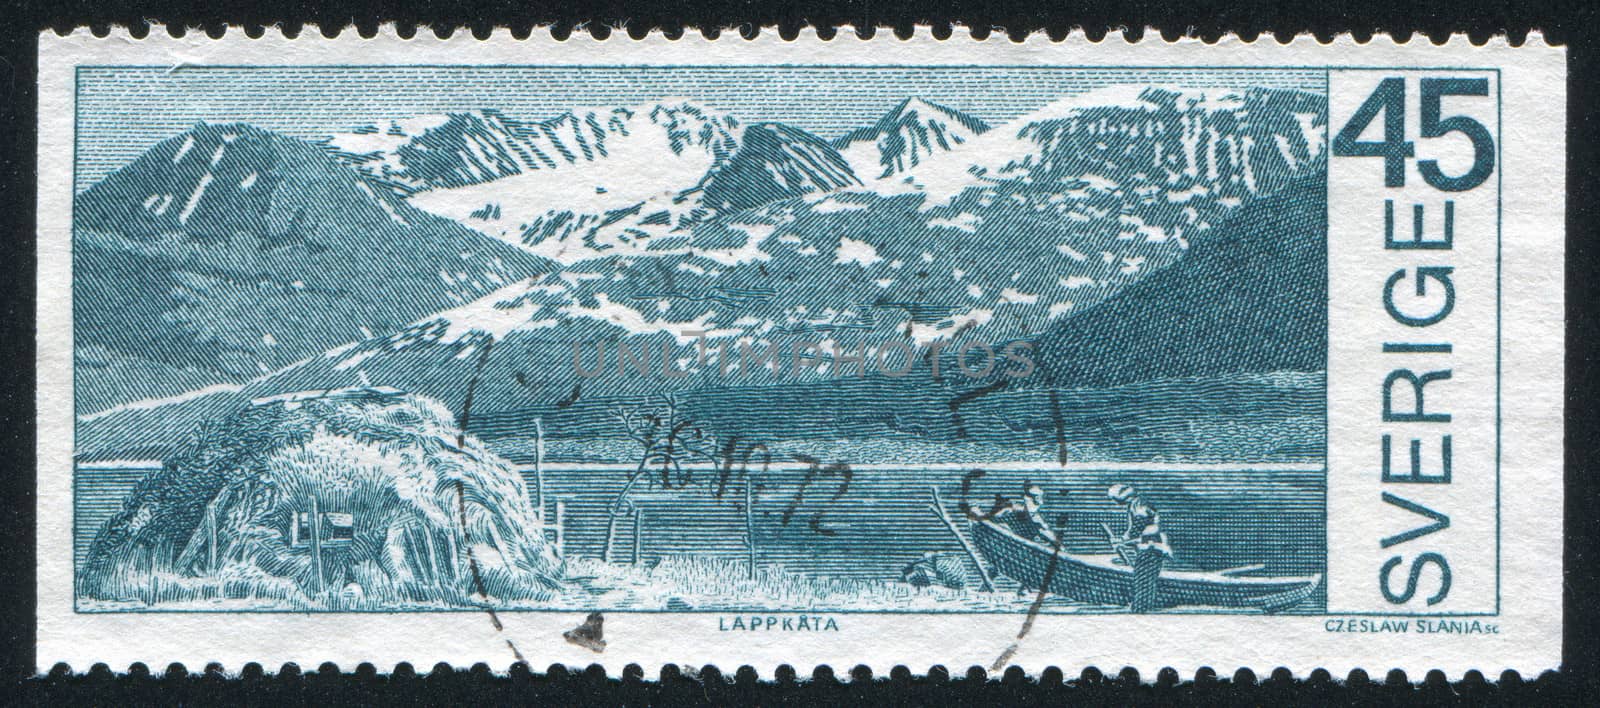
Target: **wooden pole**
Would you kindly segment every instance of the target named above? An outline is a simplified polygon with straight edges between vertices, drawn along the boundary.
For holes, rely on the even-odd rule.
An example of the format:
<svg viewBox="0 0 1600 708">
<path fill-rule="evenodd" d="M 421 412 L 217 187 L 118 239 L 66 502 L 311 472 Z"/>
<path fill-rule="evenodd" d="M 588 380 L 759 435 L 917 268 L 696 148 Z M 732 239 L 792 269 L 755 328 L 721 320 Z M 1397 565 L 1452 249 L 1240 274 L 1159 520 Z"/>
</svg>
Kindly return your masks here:
<svg viewBox="0 0 1600 708">
<path fill-rule="evenodd" d="M 447 528 L 445 532 L 445 536 L 448 542 L 446 545 L 446 550 L 449 555 L 449 561 L 448 568 L 451 574 L 451 580 L 454 581 L 459 575 L 459 561 L 460 555 L 456 538 L 456 535 L 453 530 Z"/>
<path fill-rule="evenodd" d="M 419 526 L 419 532 L 422 536 L 428 563 L 427 567 L 430 575 L 430 581 L 436 586 L 442 586 L 442 580 L 437 566 L 436 549 L 431 528 L 425 519 Z"/>
<path fill-rule="evenodd" d="M 320 511 L 317 497 L 313 491 L 311 501 L 310 524 L 312 557 L 314 573 L 315 589 L 320 592 L 323 588 L 324 582 L 321 553 L 321 526 Z"/>
<path fill-rule="evenodd" d="M 648 470 L 647 464 L 652 460 L 648 450 L 641 460 L 637 468 L 614 499 L 608 511 L 608 522 L 604 541 L 602 557 L 605 563 L 612 562 L 613 555 L 612 551 L 616 525 L 618 518 L 626 509 L 625 503 L 632 488 L 645 474 Z"/>
<path fill-rule="evenodd" d="M 237 542 L 248 523 L 248 514 L 239 514 L 232 539 L 229 547 L 223 555 L 224 561 L 235 557 L 242 561 L 245 550 L 244 544 Z M 241 498 L 247 500 L 252 499 L 255 491 L 255 485 L 252 483 L 247 485 L 244 493 Z"/>
<path fill-rule="evenodd" d="M 558 556 L 565 558 L 564 550 L 565 534 L 566 506 L 566 501 L 557 500 L 555 503 L 556 545 L 556 551 Z"/>
<path fill-rule="evenodd" d="M 632 544 L 632 556 L 633 564 L 637 566 L 641 561 L 641 543 L 643 519 L 642 507 L 635 506 L 633 517 L 634 522 Z"/>
<path fill-rule="evenodd" d="M 475 393 L 495 341 L 491 335 L 484 343 L 469 382 L 462 407 L 462 411 L 459 422 L 460 426 L 456 442 L 458 448 L 465 448 L 465 436 L 469 427 L 470 419 Z"/>
<path fill-rule="evenodd" d="M 748 578 L 754 580 L 756 576 L 757 564 L 757 558 L 753 510 L 754 499 L 753 490 L 753 483 L 748 473 L 745 477 L 744 492 L 744 515 L 746 535 L 746 541 L 748 560 Z"/>
<path fill-rule="evenodd" d="M 212 573 L 217 572 L 218 560 L 218 525 L 216 508 L 214 504 L 207 507 L 208 517 L 207 521 L 208 533 L 208 570 Z"/>
<path fill-rule="evenodd" d="M 981 586 L 984 591 L 993 591 L 994 587 L 991 581 L 989 571 L 979 555 L 944 509 L 936 486 L 931 488 L 931 500 L 930 507 L 952 533 L 979 570 L 981 581 Z"/>
<path fill-rule="evenodd" d="M 536 501 L 541 523 L 546 521 L 545 515 L 546 511 L 545 486 L 542 471 L 542 466 L 544 455 L 544 444 L 542 418 L 535 418 L 535 451 L 534 472 L 536 491 Z"/>
<path fill-rule="evenodd" d="M 146 598 L 145 605 L 151 605 L 155 604 L 157 591 L 156 562 L 157 551 L 156 548 L 156 542 L 152 541 L 148 548 L 148 577 Z"/>
<path fill-rule="evenodd" d="M 602 561 L 609 564 L 613 562 L 613 540 L 615 533 L 615 529 L 618 519 L 618 514 L 613 513 L 608 520 L 602 555 Z"/>
</svg>

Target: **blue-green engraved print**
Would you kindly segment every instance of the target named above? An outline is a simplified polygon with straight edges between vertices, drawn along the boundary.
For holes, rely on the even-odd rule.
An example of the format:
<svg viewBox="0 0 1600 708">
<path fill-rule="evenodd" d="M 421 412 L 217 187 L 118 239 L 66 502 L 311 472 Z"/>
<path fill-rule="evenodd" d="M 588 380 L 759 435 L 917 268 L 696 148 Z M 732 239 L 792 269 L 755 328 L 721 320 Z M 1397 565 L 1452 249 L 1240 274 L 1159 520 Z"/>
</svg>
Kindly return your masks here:
<svg viewBox="0 0 1600 708">
<path fill-rule="evenodd" d="M 79 69 L 73 217 L 75 605 L 80 612 L 393 612 L 466 611 L 1023 613 L 1042 595 L 1044 613 L 1318 613 L 1326 606 L 1326 77 L 1321 70 L 992 67 L 196 67 Z"/>
</svg>

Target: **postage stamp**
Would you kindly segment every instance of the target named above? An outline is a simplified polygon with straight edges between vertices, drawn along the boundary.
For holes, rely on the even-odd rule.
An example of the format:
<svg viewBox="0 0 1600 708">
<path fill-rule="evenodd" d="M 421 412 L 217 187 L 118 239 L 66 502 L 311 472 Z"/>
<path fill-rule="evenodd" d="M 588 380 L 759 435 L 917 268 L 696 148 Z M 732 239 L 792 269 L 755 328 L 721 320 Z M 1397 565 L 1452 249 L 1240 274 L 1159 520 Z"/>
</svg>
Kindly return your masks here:
<svg viewBox="0 0 1600 708">
<path fill-rule="evenodd" d="M 1560 662 L 1565 54 L 1535 36 L 1526 43 L 1203 42 L 886 38 L 631 39 L 394 36 L 107 36 L 40 37 L 38 337 L 38 663 L 166 665 L 472 663 L 737 666 L 931 667 L 1273 670 L 1539 671 Z"/>
</svg>

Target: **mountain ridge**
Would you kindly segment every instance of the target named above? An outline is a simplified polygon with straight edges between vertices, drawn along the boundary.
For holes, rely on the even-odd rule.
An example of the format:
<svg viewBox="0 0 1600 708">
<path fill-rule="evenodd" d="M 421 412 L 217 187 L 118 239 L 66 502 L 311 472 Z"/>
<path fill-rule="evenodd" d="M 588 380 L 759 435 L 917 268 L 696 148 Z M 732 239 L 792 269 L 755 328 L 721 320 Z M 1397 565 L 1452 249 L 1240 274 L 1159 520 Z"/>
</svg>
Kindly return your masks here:
<svg viewBox="0 0 1600 708">
<path fill-rule="evenodd" d="M 414 208 L 364 179 L 314 145 L 244 124 L 202 124 L 155 145 L 141 157 L 87 189 L 74 202 L 75 335 L 80 376 L 75 392 L 84 411 L 212 384 L 244 381 L 353 339 L 389 331 L 431 311 L 479 297 L 500 282 L 513 281 L 544 268 L 542 261 Z"/>
<path fill-rule="evenodd" d="M 1326 368 L 1327 315 L 1326 208 L 1324 185 L 1320 179 L 1302 179 L 1237 210 L 1224 228 L 1197 243 L 1189 256 L 1161 272 L 1132 285 L 1076 317 L 1063 322 L 1039 339 L 1041 379 L 1035 385 L 1082 387 L 1115 386 L 1145 379 L 1231 375 L 1250 372 L 1319 371 Z"/>
<path fill-rule="evenodd" d="M 717 213 L 752 208 L 782 199 L 826 192 L 861 184 L 848 163 L 825 141 L 805 131 L 782 123 L 754 123 L 745 128 L 739 149 L 732 154 L 727 162 L 714 166 L 698 189 L 704 196 L 703 202 Z"/>
<path fill-rule="evenodd" d="M 603 154 L 553 170 L 525 170 L 456 187 L 421 190 L 408 197 L 413 205 L 563 264 L 621 253 L 643 254 L 672 247 L 656 243 L 724 213 L 754 207 L 770 201 L 860 185 L 848 164 L 824 140 L 781 122 L 742 124 L 730 117 L 710 117 L 685 109 L 654 108 L 620 109 L 617 132 L 631 137 L 625 141 L 613 140 Z M 652 127 L 623 130 L 643 115 Z M 679 123 L 679 114 L 689 115 L 687 126 Z"/>
<path fill-rule="evenodd" d="M 375 123 L 325 137 L 324 143 L 369 177 L 406 196 L 431 190 L 459 188 L 535 171 L 569 169 L 608 158 L 618 142 L 626 143 L 641 130 L 662 130 L 666 148 L 676 155 L 699 149 L 717 158 L 734 149 L 737 121 L 686 101 L 643 107 L 618 107 L 607 109 L 576 109 L 542 120 L 521 120 L 494 109 L 480 109 L 389 121 L 387 129 Z"/>
<path fill-rule="evenodd" d="M 473 365 L 491 345 L 474 402 L 487 415 L 574 400 L 644 400 L 663 393 L 715 387 L 713 378 L 696 375 L 667 382 L 614 375 L 581 382 L 571 371 L 572 343 L 629 340 L 652 347 L 689 342 L 695 330 L 720 343 L 799 336 L 834 342 L 895 337 L 920 345 L 980 338 L 999 344 L 1025 338 L 1069 350 L 1073 322 L 1202 254 L 1223 224 L 1235 224 L 1241 209 L 1323 172 L 1321 145 L 1309 146 L 1300 113 L 1322 120 L 1321 98 L 1308 94 L 1245 91 L 1198 95 L 1145 89 L 1091 106 L 1096 97 L 1042 112 L 1019 125 L 1002 126 L 890 180 L 807 191 L 742 208 L 730 200 L 715 201 L 686 223 L 674 220 L 705 204 L 702 199 L 656 219 L 643 206 L 622 211 L 661 230 L 637 239 L 637 248 L 580 253 L 560 266 L 414 321 L 391 335 L 362 338 L 251 383 L 244 391 L 177 403 L 202 409 L 222 399 L 359 384 L 392 385 L 448 401 L 463 401 Z M 793 186 L 765 168 L 770 150 L 751 153 L 756 176 Z M 120 414 L 93 421 L 92 429 L 120 429 L 131 419 Z M 815 141 L 775 141 L 786 160 L 790 148 L 816 149 Z M 1107 341 L 1114 317 L 1085 337 L 1084 342 Z M 800 385 L 828 386 L 825 370 Z M 1261 314 L 1248 308 L 1228 311 L 1245 318 Z M 788 131 L 762 127 L 777 140 Z M 1273 362 L 1246 365 L 1247 374 Z"/>
<path fill-rule="evenodd" d="M 713 373 L 719 360 L 710 359 L 704 374 L 689 374 L 679 392 L 683 404 L 722 433 L 736 432 L 775 444 L 798 432 L 861 435 L 904 434 L 931 446 L 966 439 L 1049 445 L 1060 414 L 1073 444 L 1120 445 L 1130 451 L 1171 449 L 1148 436 L 1183 437 L 1193 421 L 1219 418 L 1217 436 L 1242 419 L 1219 415 L 1218 406 L 1242 405 L 1233 397 L 1249 390 L 1251 417 L 1270 427 L 1269 453 L 1299 460 L 1302 441 L 1294 422 L 1318 410 L 1317 381 L 1296 376 L 1319 374 L 1317 327 L 1327 320 L 1315 290 L 1290 290 L 1326 276 L 1314 245 L 1322 235 L 1303 230 L 1320 219 L 1320 183 L 1311 181 L 1242 209 L 1220 229 L 1214 244 L 1196 246 L 1199 258 L 1180 262 L 1033 336 L 1037 373 L 1031 378 L 1008 380 L 1000 370 L 978 378 L 957 374 L 954 344 L 943 351 L 943 379 L 934 379 L 924 361 L 903 378 L 838 376 L 825 365 L 823 373 L 749 376 L 736 369 L 732 378 Z M 399 384 L 455 406 L 467 397 L 468 368 L 491 341 L 497 342 L 482 371 L 473 418 L 492 428 L 496 437 L 517 438 L 516 424 L 541 416 L 558 437 L 604 435 L 611 412 L 630 401 L 649 401 L 658 392 L 651 380 L 620 376 L 614 346 L 602 376 L 586 379 L 575 375 L 572 342 L 614 342 L 616 334 L 601 318 L 555 327 L 564 298 L 551 289 L 537 287 L 491 299 L 478 306 L 466 305 L 386 338 L 348 346 L 240 389 L 179 402 L 185 415 L 135 410 L 82 423 L 84 450 L 104 458 L 133 440 L 150 441 L 149 429 L 174 424 L 169 438 L 180 441 L 184 418 L 220 415 L 260 396 L 323 387 Z M 1168 410 L 1153 402 L 1141 417 L 1091 412 L 1101 398 L 1158 392 L 1168 404 L 1196 407 Z M 695 344 L 680 331 L 629 334 L 634 347 L 658 368 L 660 346 L 667 342 L 692 361 Z M 718 400 L 788 412 L 769 420 L 723 409 Z M 1230 301 L 1214 315 L 1204 316 L 1204 302 L 1190 302 L 1195 289 Z M 1276 337 L 1248 323 L 1269 320 L 1290 326 Z M 1064 413 L 1053 412 L 1051 390 L 1070 402 Z M 1305 337 L 1286 350 L 1275 345 L 1286 337 Z M 1140 431 L 1133 439 L 1112 433 L 1121 429 Z M 1219 326 L 1230 346 L 1217 346 Z M 453 364 L 457 375 L 439 375 Z M 841 428 L 834 416 L 854 422 Z"/>
<path fill-rule="evenodd" d="M 969 115 L 917 97 L 907 97 L 871 125 L 854 130 L 833 141 L 833 146 L 841 152 L 863 179 L 881 179 L 905 172 L 919 165 L 931 155 L 950 150 L 991 129 L 987 123 Z"/>
</svg>

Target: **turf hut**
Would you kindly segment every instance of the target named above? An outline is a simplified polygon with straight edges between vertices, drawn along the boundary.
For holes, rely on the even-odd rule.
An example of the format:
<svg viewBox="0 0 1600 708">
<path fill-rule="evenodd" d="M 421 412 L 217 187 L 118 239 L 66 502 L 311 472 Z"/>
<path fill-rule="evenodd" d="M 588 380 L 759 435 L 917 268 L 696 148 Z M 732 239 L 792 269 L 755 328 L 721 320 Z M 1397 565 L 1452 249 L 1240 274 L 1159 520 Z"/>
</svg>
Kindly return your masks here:
<svg viewBox="0 0 1600 708">
<path fill-rule="evenodd" d="M 238 601 L 270 607 L 359 609 L 414 605 L 527 604 L 550 598 L 561 586 L 561 561 L 540 530 L 540 520 L 518 472 L 471 437 L 461 442 L 452 415 L 439 402 L 389 389 L 359 388 L 262 398 L 227 419 L 205 426 L 164 468 L 141 481 L 94 539 L 81 581 L 81 594 L 101 600 L 153 603 Z"/>
</svg>

